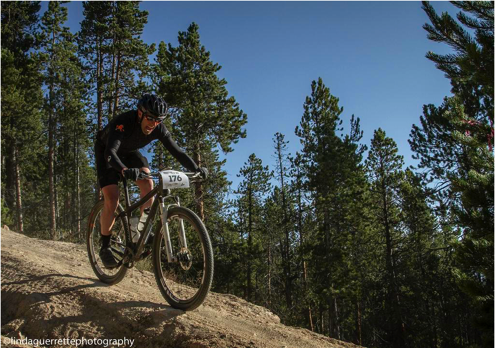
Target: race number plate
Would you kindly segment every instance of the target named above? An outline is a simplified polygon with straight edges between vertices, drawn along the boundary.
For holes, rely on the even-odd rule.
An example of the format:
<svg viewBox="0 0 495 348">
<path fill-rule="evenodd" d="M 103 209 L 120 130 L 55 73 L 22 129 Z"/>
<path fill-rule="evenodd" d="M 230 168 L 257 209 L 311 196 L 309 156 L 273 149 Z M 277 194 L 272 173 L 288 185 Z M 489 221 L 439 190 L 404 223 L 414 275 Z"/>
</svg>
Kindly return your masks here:
<svg viewBox="0 0 495 348">
<path fill-rule="evenodd" d="M 163 188 L 166 189 L 185 188 L 189 188 L 189 179 L 185 173 L 177 171 L 169 170 L 165 170 L 160 172 L 161 176 L 162 176 Z"/>
</svg>

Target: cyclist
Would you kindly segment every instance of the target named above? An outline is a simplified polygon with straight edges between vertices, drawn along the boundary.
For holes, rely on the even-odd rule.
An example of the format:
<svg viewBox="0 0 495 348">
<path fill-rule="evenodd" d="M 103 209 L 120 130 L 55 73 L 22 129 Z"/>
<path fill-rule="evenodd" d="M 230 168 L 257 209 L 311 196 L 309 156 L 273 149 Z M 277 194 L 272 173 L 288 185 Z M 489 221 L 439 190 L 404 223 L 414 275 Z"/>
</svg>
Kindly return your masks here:
<svg viewBox="0 0 495 348">
<path fill-rule="evenodd" d="M 121 177 L 135 181 L 140 190 L 141 197 L 143 197 L 153 189 L 153 180 L 139 178 L 140 172 L 150 173 L 148 161 L 138 150 L 156 139 L 160 140 L 166 149 L 186 168 L 191 171 L 200 172 L 203 178 L 207 178 L 208 172 L 206 168 L 201 168 L 181 149 L 171 137 L 170 133 L 164 125 L 163 120 L 167 117 L 168 109 L 166 102 L 157 96 L 149 94 L 144 94 L 137 104 L 137 109 L 123 113 L 114 118 L 105 128 L 98 132 L 95 143 L 95 154 L 98 182 L 104 196 L 104 207 L 100 217 L 102 246 L 99 255 L 105 268 L 115 268 L 118 264 L 114 257 L 110 247 L 111 230 L 115 220 L 115 212 L 118 206 L 119 194 L 118 183 Z M 151 199 L 141 207 L 141 213 L 153 203 Z"/>
</svg>

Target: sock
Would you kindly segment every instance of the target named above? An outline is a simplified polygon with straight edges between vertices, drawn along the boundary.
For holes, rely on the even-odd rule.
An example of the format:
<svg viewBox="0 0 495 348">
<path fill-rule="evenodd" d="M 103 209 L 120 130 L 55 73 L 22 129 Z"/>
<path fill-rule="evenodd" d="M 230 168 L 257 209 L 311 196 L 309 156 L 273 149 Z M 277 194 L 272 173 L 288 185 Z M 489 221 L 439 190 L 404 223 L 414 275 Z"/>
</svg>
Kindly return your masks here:
<svg viewBox="0 0 495 348">
<path fill-rule="evenodd" d="M 108 236 L 102 235 L 101 234 L 102 249 L 104 249 L 110 247 L 110 243 L 111 235 L 106 235 Z"/>
</svg>

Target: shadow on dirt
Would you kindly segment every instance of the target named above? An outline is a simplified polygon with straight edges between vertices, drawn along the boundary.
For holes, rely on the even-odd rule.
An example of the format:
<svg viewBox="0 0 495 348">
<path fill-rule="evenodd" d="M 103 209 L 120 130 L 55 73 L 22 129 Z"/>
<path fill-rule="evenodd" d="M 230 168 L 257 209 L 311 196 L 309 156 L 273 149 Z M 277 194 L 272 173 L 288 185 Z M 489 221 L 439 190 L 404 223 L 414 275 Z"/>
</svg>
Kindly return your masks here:
<svg viewBox="0 0 495 348">
<path fill-rule="evenodd" d="M 158 325 L 162 325 L 185 313 L 162 303 L 158 303 L 145 300 L 116 301 L 112 297 L 112 293 L 105 290 L 112 287 L 93 278 L 81 277 L 68 274 L 51 273 L 39 276 L 31 276 L 25 279 L 11 282 L 4 278 L 2 282 L 2 299 L 1 303 L 2 315 L 2 335 L 14 331 L 19 331 L 38 337 L 44 337 L 56 331 L 77 331 L 79 335 L 97 328 L 102 329 L 110 336 L 133 332 Z M 38 322 L 41 318 L 44 325 L 32 325 L 33 321 Z M 49 288 L 56 291 L 42 291 Z"/>
</svg>

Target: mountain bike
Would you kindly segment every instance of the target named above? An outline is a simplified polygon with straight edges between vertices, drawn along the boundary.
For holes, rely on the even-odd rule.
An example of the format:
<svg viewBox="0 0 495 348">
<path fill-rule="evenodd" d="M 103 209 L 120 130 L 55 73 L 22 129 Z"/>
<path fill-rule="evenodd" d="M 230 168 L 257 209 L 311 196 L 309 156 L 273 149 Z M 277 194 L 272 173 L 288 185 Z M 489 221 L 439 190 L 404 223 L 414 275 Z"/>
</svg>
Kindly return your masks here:
<svg viewBox="0 0 495 348">
<path fill-rule="evenodd" d="M 208 233 L 201 219 L 192 211 L 180 205 L 179 197 L 171 195 L 171 189 L 189 188 L 189 184 L 201 180 L 199 173 L 187 173 L 171 170 L 165 170 L 149 174 L 141 173 L 139 178 L 151 178 L 158 179 L 158 183 L 153 190 L 136 202 L 131 205 L 127 181 L 123 177 L 123 184 L 125 196 L 125 210 L 119 202 L 116 213 L 116 219 L 112 228 L 111 249 L 118 263 L 117 268 L 109 269 L 104 267 L 98 254 L 101 246 L 100 230 L 100 216 L 103 209 L 103 199 L 96 203 L 89 216 L 87 236 L 87 247 L 90 264 L 97 277 L 103 282 L 111 285 L 116 284 L 123 279 L 128 269 L 132 268 L 135 263 L 146 258 L 151 254 L 155 279 L 162 295 L 172 307 L 184 310 L 193 310 L 202 304 L 212 285 L 214 266 L 213 251 Z M 138 241 L 133 243 L 130 220 L 132 213 L 153 197 L 155 197 Z M 155 220 L 157 213 L 160 218 Z M 153 238 L 152 244 L 148 238 Z"/>
</svg>

